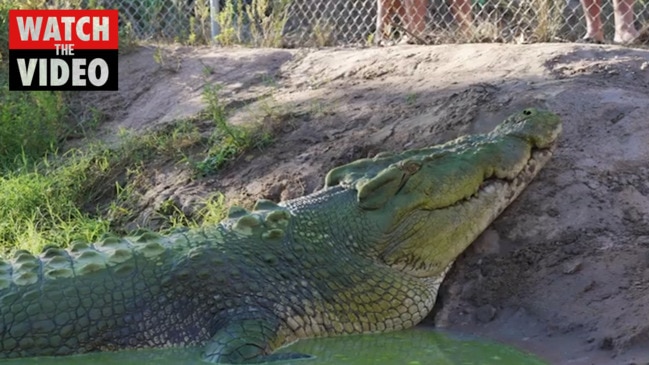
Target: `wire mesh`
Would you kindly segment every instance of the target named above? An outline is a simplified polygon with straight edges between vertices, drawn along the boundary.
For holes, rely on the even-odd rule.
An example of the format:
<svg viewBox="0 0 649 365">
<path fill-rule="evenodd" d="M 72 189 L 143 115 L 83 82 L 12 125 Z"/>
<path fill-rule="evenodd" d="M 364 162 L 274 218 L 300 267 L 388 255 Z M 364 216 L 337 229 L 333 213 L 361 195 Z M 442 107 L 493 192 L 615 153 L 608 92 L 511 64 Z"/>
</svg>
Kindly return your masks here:
<svg viewBox="0 0 649 365">
<path fill-rule="evenodd" d="M 574 41 L 589 35 L 591 41 L 608 41 L 629 42 L 649 17 L 649 0 L 412 0 L 211 0 L 215 6 L 213 15 L 219 31 L 215 40 L 222 44 L 246 44 L 254 46 L 311 46 L 392 44 L 401 42 L 430 44 L 476 42 L 513 42 L 522 43 L 556 41 Z M 162 39 L 186 42 L 207 42 L 211 40 L 210 0 L 76 0 L 82 2 L 82 7 L 116 8 L 120 10 L 120 26 L 128 29 L 138 39 Z M 586 5 L 592 11 L 583 11 Z"/>
</svg>

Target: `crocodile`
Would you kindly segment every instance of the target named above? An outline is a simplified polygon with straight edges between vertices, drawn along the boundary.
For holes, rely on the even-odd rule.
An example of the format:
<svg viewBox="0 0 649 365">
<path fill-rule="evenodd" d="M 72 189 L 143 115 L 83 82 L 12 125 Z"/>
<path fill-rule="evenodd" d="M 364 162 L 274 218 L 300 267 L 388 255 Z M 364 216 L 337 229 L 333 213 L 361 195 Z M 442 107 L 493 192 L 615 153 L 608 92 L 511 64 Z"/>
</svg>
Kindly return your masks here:
<svg viewBox="0 0 649 365">
<path fill-rule="evenodd" d="M 334 168 L 326 175 L 324 188 L 309 195 L 277 204 L 267 200 L 259 200 L 252 211 L 233 206 L 220 224 L 175 231 L 166 236 L 146 231 L 123 237 L 108 234 L 92 244 L 75 243 L 66 249 L 48 246 L 37 256 L 23 250 L 0 262 L 0 358 L 67 355 L 87 352 L 156 347 L 202 346 L 202 359 L 215 363 L 252 363 L 303 358 L 310 355 L 275 350 L 302 338 L 391 331 L 413 327 L 432 310 L 441 283 L 454 260 L 523 190 L 552 155 L 562 126 L 558 116 L 545 110 L 526 109 L 507 118 L 489 133 L 464 136 L 441 145 L 395 153 L 384 153 Z"/>
</svg>

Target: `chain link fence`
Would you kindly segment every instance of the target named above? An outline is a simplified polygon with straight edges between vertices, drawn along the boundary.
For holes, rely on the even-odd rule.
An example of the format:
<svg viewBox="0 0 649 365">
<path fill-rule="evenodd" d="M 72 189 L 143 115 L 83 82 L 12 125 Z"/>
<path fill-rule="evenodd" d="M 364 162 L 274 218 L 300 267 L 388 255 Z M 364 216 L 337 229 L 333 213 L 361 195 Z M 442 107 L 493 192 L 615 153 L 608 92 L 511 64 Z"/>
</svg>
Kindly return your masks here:
<svg viewBox="0 0 649 365">
<path fill-rule="evenodd" d="M 336 0 L 293 0 L 285 32 L 295 37 L 297 44 L 327 45 L 334 44 L 388 44 L 402 42 L 431 44 L 475 42 L 515 42 L 519 43 L 561 41 L 574 41 L 582 38 L 586 33 L 586 22 L 582 4 L 577 0 L 361 0 L 354 1 Z M 599 12 L 603 26 L 599 39 L 602 35 L 608 40 L 614 40 L 614 15 L 612 1 L 605 0 Z M 649 4 L 636 0 L 635 7 L 635 29 L 641 29 L 646 22 L 649 11 Z M 585 0 L 594 4 L 596 0 Z"/>
<path fill-rule="evenodd" d="M 433 44 L 475 42 L 514 42 L 518 43 L 560 41 L 575 41 L 587 34 L 585 13 L 579 0 L 75 0 L 63 1 L 49 1 L 59 7 L 116 8 L 120 10 L 120 28 L 138 39 L 170 40 L 193 44 L 206 43 L 213 39 L 222 45 L 239 44 L 279 47 L 391 44 L 401 42 Z M 601 9 L 596 0 L 581 0 L 592 6 L 591 18 L 601 12 L 602 31 L 597 33 L 597 21 L 591 29 L 591 37 L 612 41 L 615 37 L 613 0 L 601 0 Z M 622 5 L 631 4 L 634 13 L 629 12 L 632 25 L 641 30 L 649 17 L 649 0 L 614 0 Z"/>
</svg>

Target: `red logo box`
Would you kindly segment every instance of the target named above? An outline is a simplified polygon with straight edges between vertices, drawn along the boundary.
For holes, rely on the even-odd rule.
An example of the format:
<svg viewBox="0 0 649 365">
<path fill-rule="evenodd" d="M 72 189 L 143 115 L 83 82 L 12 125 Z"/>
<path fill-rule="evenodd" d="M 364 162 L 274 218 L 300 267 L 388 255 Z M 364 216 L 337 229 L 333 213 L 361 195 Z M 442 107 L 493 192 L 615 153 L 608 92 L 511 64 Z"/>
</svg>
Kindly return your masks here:
<svg viewBox="0 0 649 365">
<path fill-rule="evenodd" d="M 9 34 L 10 90 L 117 90 L 118 52 L 118 10 L 9 10 Z"/>
</svg>

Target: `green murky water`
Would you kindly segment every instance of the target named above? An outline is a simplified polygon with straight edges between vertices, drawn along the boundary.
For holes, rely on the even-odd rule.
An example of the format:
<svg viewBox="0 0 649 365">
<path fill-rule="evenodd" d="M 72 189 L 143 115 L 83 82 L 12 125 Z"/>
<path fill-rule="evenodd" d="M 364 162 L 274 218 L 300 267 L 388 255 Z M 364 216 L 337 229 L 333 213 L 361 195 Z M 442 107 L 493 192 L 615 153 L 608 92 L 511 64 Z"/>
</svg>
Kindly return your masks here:
<svg viewBox="0 0 649 365">
<path fill-rule="evenodd" d="M 363 335 L 317 339 L 300 341 L 283 350 L 289 352 L 299 352 L 314 355 L 313 359 L 293 361 L 289 364 L 302 365 L 468 365 L 547 365 L 547 363 L 533 356 L 509 347 L 491 342 L 455 338 L 422 328 L 416 328 L 401 332 L 373 335 Z M 195 348 L 184 349 L 144 350 L 89 354 L 64 357 L 47 357 L 1 361 L 3 365 L 86 365 L 90 364 L 97 365 L 206 365 L 200 359 L 200 348 Z M 285 364 L 288 362 L 276 362 L 276 365 Z"/>
</svg>

